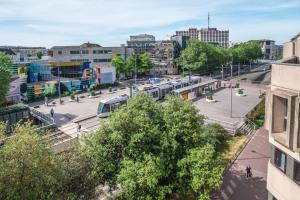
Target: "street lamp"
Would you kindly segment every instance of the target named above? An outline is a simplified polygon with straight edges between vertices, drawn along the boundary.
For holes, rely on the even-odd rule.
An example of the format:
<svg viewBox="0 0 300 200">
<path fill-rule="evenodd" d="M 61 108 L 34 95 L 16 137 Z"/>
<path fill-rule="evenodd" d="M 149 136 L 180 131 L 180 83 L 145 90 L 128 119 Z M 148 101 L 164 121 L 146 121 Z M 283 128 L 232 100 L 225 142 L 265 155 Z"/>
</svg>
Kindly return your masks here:
<svg viewBox="0 0 300 200">
<path fill-rule="evenodd" d="M 59 62 L 58 69 L 58 90 L 59 100 L 59 104 L 62 104 L 61 95 L 61 88 L 60 73 L 61 73 L 60 68 L 61 62 Z"/>
</svg>

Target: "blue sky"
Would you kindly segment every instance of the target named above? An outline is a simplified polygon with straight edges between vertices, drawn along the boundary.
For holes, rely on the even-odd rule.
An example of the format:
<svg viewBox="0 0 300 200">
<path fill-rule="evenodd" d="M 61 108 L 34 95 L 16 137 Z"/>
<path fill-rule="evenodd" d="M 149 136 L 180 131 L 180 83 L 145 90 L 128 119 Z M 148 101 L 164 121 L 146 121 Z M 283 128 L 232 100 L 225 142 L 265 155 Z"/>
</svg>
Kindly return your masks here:
<svg viewBox="0 0 300 200">
<path fill-rule="evenodd" d="M 97 43 L 103 46 L 118 46 L 125 43 L 131 34 L 147 33 L 155 35 L 157 39 L 165 39 L 174 34 L 176 30 L 182 30 L 192 27 L 207 27 L 207 13 L 210 12 L 211 18 L 211 27 L 216 27 L 220 29 L 228 29 L 230 32 L 230 41 L 237 42 L 253 39 L 273 39 L 279 44 L 287 41 L 296 34 L 300 32 L 300 0 L 274 0 L 270 1 L 254 0 L 161 0 L 0 0 L 0 45 L 44 46 L 49 47 L 56 45 L 77 45 L 88 41 Z"/>
</svg>

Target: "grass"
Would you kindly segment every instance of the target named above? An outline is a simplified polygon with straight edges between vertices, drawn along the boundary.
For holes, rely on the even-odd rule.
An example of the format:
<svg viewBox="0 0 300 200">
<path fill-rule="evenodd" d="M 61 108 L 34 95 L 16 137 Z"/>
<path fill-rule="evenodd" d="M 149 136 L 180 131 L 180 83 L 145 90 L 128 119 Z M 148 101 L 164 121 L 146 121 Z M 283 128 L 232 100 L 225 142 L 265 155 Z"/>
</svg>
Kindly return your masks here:
<svg viewBox="0 0 300 200">
<path fill-rule="evenodd" d="M 228 162 L 232 160 L 241 149 L 243 146 L 243 145 L 247 139 L 247 136 L 245 135 L 241 135 L 237 136 L 234 136 L 226 137 L 222 143 L 218 148 L 219 153 L 220 151 L 220 156 Z"/>
</svg>

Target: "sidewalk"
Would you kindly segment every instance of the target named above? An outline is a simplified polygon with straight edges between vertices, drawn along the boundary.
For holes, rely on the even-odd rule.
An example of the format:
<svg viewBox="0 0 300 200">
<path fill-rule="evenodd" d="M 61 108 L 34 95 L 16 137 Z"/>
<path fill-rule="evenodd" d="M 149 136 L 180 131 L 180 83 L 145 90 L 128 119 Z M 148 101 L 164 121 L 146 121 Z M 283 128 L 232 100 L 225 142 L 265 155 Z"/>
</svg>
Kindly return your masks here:
<svg viewBox="0 0 300 200">
<path fill-rule="evenodd" d="M 268 140 L 268 132 L 264 129 L 259 129 L 236 160 L 226 173 L 223 181 L 223 185 L 221 191 L 212 199 L 219 200 L 259 200 L 263 200 L 267 199 L 266 181 L 267 177 L 267 164 L 271 154 L 270 150 L 270 146 Z M 251 165 L 253 177 L 248 179 L 246 177 L 246 169 L 245 171 L 247 165 Z"/>
</svg>

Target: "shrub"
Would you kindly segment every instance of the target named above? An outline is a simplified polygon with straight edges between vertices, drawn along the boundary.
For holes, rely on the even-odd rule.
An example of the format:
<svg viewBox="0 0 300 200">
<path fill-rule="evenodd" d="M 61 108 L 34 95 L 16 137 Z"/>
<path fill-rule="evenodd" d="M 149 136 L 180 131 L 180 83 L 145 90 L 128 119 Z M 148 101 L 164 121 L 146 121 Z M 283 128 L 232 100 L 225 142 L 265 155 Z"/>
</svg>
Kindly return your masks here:
<svg viewBox="0 0 300 200">
<path fill-rule="evenodd" d="M 112 87 L 109 87 L 109 92 L 112 92 Z"/>
<path fill-rule="evenodd" d="M 244 94 L 243 89 L 238 89 L 238 94 L 243 94 L 243 92 Z"/>
<path fill-rule="evenodd" d="M 236 83 L 235 88 L 239 88 L 240 86 L 240 84 L 238 83 Z"/>
<path fill-rule="evenodd" d="M 90 93 L 91 96 L 95 96 L 95 91 L 93 89 Z"/>
<path fill-rule="evenodd" d="M 213 100 L 213 94 L 211 93 L 210 92 L 207 96 L 208 101 L 209 100 Z"/>
</svg>

